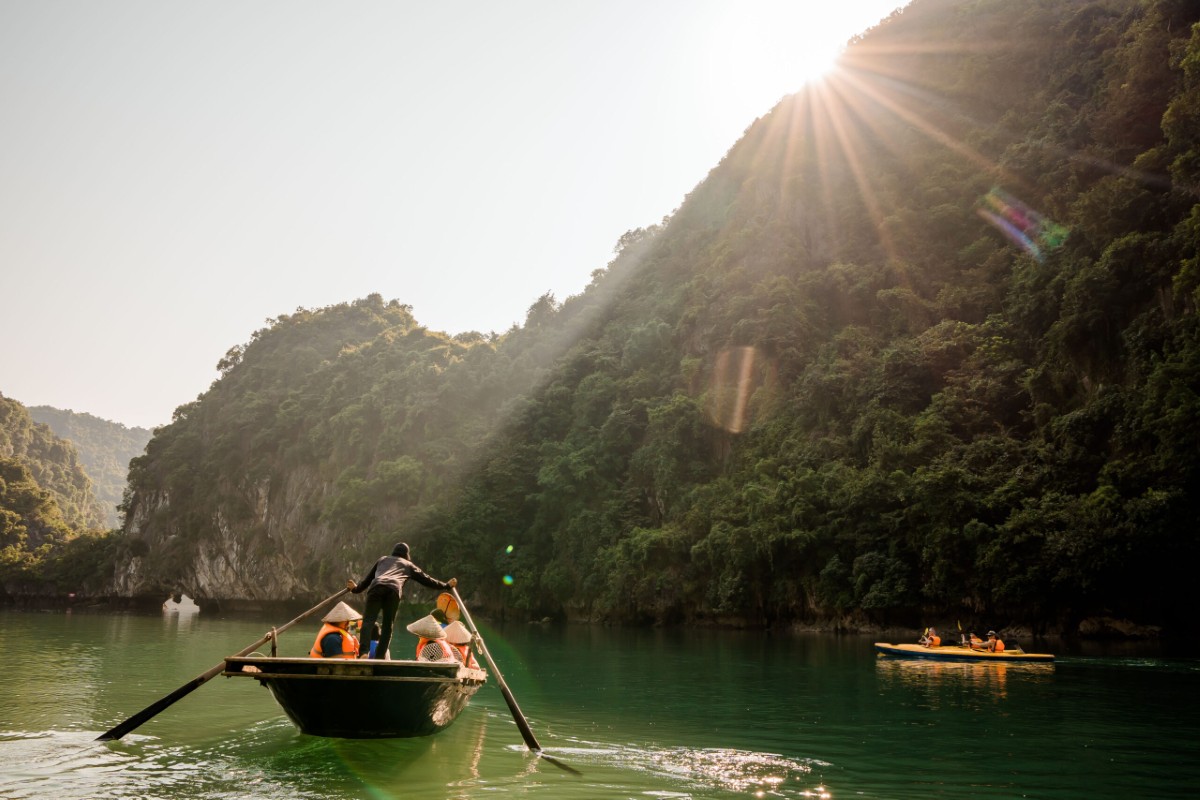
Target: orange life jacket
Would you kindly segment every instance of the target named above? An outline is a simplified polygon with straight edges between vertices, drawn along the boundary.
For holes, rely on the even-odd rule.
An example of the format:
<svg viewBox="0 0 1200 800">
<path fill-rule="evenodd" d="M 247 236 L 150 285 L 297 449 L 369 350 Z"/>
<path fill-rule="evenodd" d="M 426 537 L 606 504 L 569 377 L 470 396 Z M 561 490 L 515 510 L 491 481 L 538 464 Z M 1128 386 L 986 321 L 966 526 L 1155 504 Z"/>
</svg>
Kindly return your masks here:
<svg viewBox="0 0 1200 800">
<path fill-rule="evenodd" d="M 994 652 L 1002 652 L 1006 649 L 1003 641 L 997 638 L 994 643 L 994 647 L 992 648 Z"/>
<path fill-rule="evenodd" d="M 456 645 L 451 645 L 460 655 L 459 660 L 468 667 L 478 669 L 479 666 L 470 648 L 470 644 Z"/>
<path fill-rule="evenodd" d="M 429 639 L 421 637 L 418 642 L 415 655 L 416 660 L 424 660 L 428 661 L 437 660 L 461 660 L 456 657 L 455 648 L 447 642 L 444 638 L 436 639 Z M 430 643 L 441 648 L 441 657 L 437 658 L 423 657 L 423 651 Z"/>
<path fill-rule="evenodd" d="M 933 647 L 941 647 L 941 640 L 940 636 L 934 635 L 930 637 L 930 641 L 928 646 Z"/>
<path fill-rule="evenodd" d="M 347 630 L 325 622 L 317 635 L 308 657 L 319 658 L 325 657 L 351 659 L 357 658 L 359 651 L 359 642 Z M 341 636 L 342 642 L 341 653 L 333 656 L 325 656 L 321 648 L 322 638 L 331 633 L 337 633 Z"/>
</svg>

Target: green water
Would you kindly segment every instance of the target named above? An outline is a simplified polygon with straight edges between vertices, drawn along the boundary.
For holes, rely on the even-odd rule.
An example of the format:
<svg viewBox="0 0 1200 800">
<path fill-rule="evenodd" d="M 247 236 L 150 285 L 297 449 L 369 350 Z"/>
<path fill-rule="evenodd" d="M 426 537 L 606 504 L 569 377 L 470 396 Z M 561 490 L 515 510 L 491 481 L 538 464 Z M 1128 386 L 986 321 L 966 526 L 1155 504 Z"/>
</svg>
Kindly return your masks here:
<svg viewBox="0 0 1200 800">
<path fill-rule="evenodd" d="M 481 627 L 494 656 L 545 750 L 584 773 L 575 777 L 528 753 L 495 685 L 484 687 L 452 727 L 431 738 L 385 741 L 330 740 L 298 734 L 265 690 L 250 680 L 216 678 L 119 742 L 94 743 L 95 736 L 258 638 L 277 619 L 5 612 L 0 612 L 0 698 L 0 798 L 436 798 L 488 798 L 531 795 L 548 798 L 915 798 L 919 797 L 1142 798 L 1194 797 L 1200 780 L 1200 660 L 1137 647 L 1072 655 L 1062 643 L 1044 645 L 1061 656 L 1056 665 L 947 664 L 878 659 L 866 637 L 589 628 Z M 284 636 L 282 655 L 306 652 L 317 627 L 302 624 Z"/>
</svg>

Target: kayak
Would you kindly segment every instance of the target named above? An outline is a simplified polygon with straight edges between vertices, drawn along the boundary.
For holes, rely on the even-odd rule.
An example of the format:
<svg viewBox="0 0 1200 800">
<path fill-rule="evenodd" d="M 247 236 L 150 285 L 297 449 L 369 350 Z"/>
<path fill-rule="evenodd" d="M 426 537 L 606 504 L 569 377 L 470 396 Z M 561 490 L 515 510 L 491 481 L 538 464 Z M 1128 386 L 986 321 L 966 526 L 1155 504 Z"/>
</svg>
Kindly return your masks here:
<svg viewBox="0 0 1200 800">
<path fill-rule="evenodd" d="M 976 650 L 959 645 L 951 645 L 935 647 L 928 647 L 918 644 L 894 644 L 877 642 L 873 645 L 878 654 L 886 656 L 947 661 L 996 662 L 1004 663 L 1013 662 L 1054 662 L 1053 654 L 1028 653 L 1016 648 L 1006 650 L 998 653 L 985 650 Z"/>
</svg>

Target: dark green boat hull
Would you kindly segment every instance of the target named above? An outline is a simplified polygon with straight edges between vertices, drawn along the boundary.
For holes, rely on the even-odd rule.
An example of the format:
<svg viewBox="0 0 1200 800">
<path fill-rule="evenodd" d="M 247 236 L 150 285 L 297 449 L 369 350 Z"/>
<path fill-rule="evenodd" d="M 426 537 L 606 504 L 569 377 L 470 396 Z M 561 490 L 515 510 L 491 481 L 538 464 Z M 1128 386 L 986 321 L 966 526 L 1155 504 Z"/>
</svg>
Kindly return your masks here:
<svg viewBox="0 0 1200 800">
<path fill-rule="evenodd" d="M 342 738 L 402 738 L 431 735 L 451 725 L 486 679 L 486 672 L 450 662 L 251 657 L 227 658 L 224 675 L 232 677 L 252 677 L 267 687 L 292 722 L 305 734 Z"/>
</svg>

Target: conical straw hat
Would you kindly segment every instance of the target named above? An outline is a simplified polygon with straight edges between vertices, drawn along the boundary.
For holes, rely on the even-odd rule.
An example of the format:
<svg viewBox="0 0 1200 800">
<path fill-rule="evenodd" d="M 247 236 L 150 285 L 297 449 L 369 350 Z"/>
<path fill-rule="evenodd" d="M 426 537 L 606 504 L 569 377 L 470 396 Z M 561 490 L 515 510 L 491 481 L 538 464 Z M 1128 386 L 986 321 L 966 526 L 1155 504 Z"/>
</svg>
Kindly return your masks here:
<svg viewBox="0 0 1200 800">
<path fill-rule="evenodd" d="M 322 622 L 344 622 L 362 619 L 361 614 L 344 602 L 340 602 L 333 609 L 322 618 Z"/>
<path fill-rule="evenodd" d="M 445 635 L 449 643 L 456 645 L 462 645 L 471 643 L 472 639 L 471 633 L 461 622 L 456 620 L 450 623 L 444 630 Z"/>
<path fill-rule="evenodd" d="M 406 626 L 408 631 L 415 635 L 429 639 L 440 639 L 445 637 L 446 635 L 440 624 L 430 615 L 428 615 Z"/>
</svg>

